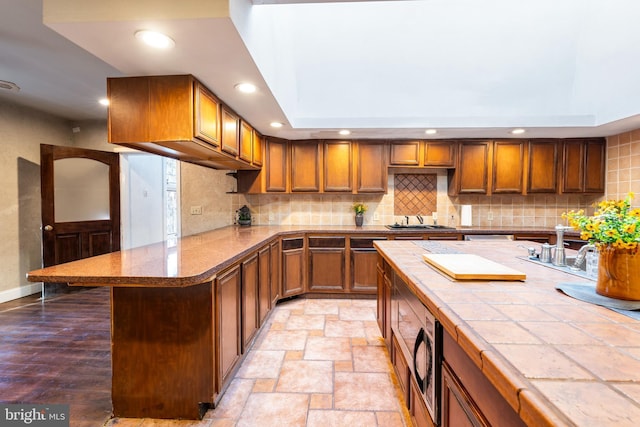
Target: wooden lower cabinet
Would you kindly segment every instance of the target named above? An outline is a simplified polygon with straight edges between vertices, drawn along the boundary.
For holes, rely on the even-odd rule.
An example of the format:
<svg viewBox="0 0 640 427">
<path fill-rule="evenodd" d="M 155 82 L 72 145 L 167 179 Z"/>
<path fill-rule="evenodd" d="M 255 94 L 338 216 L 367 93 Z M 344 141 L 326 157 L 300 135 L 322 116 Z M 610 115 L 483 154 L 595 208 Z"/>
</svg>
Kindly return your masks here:
<svg viewBox="0 0 640 427">
<path fill-rule="evenodd" d="M 305 253 L 304 236 L 282 239 L 282 297 L 287 297 L 301 294 L 306 291 L 306 261 Z"/>
<path fill-rule="evenodd" d="M 309 285 L 309 291 L 314 292 L 343 292 L 346 288 L 346 278 L 345 274 L 346 260 L 346 240 L 344 236 L 309 236 L 308 251 Z"/>
<path fill-rule="evenodd" d="M 241 286 L 242 304 L 241 308 L 242 318 L 242 353 L 244 354 L 250 345 L 259 327 L 258 302 L 259 270 L 258 272 L 258 253 L 254 254 L 241 263 L 242 273 L 241 278 L 242 288 Z"/>
<path fill-rule="evenodd" d="M 411 372 L 408 364 L 401 349 L 396 337 L 392 335 L 391 339 L 392 345 L 392 362 L 405 403 L 409 401 L 408 390 Z"/>
<path fill-rule="evenodd" d="M 435 425 L 432 421 L 426 405 L 424 401 L 414 378 L 410 378 L 409 393 L 409 411 L 414 427 L 435 427 Z"/>
<path fill-rule="evenodd" d="M 441 405 L 441 427 L 473 426 L 478 427 L 490 426 L 501 427 L 524 427 L 525 425 L 516 412 L 500 394 L 449 333 L 445 330 L 443 334 L 442 394 Z"/>
<path fill-rule="evenodd" d="M 377 287 L 377 282 L 376 266 L 378 262 L 378 255 L 373 243 L 376 240 L 386 240 L 386 237 L 349 237 L 350 263 L 350 271 L 349 288 L 351 292 L 360 293 L 375 294 Z"/>
<path fill-rule="evenodd" d="M 281 265 L 282 256 L 280 251 L 281 246 L 280 241 L 276 240 L 270 244 L 270 289 L 271 307 L 275 306 L 281 295 L 281 280 L 282 282 Z"/>
<path fill-rule="evenodd" d="M 229 378 L 241 356 L 240 299 L 241 294 L 240 265 L 236 265 L 220 275 L 215 281 L 216 295 L 215 299 L 216 349 L 216 387 L 218 394 L 224 387 L 225 383 Z"/>
<path fill-rule="evenodd" d="M 267 245 L 258 251 L 258 275 L 259 279 L 258 292 L 258 308 L 259 318 L 258 326 L 262 326 L 272 306 L 271 295 L 271 249 L 270 245 Z"/>
</svg>

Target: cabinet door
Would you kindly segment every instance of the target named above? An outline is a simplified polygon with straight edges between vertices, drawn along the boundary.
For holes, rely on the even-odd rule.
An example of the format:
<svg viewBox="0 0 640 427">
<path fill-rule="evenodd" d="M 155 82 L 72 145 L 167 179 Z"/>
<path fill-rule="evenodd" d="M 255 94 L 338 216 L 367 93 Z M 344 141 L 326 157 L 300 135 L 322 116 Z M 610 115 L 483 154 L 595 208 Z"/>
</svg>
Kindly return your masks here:
<svg viewBox="0 0 640 427">
<path fill-rule="evenodd" d="M 239 152 L 238 156 L 240 159 L 250 163 L 252 162 L 253 154 L 253 128 L 247 123 L 243 119 L 240 122 L 240 139 Z"/>
<path fill-rule="evenodd" d="M 384 261 L 378 254 L 378 259 L 376 267 L 377 283 L 377 322 L 383 338 L 385 338 L 385 327 L 387 320 L 385 309 L 385 294 L 384 271 L 381 265 Z"/>
<path fill-rule="evenodd" d="M 258 263 L 259 279 L 258 294 L 259 306 L 258 304 L 259 312 L 259 326 L 262 326 L 267 315 L 272 307 L 271 302 L 271 261 L 270 254 L 271 252 L 269 244 L 258 252 Z"/>
<path fill-rule="evenodd" d="M 443 363 L 442 376 L 442 427 L 484 427 L 489 425 L 483 418 L 473 402 L 459 382 L 451 372 L 447 365 Z"/>
<path fill-rule="evenodd" d="M 562 192 L 567 193 L 581 193 L 584 188 L 584 144 L 580 141 L 565 141 L 563 145 Z"/>
<path fill-rule="evenodd" d="M 240 265 L 236 266 L 222 274 L 216 279 L 216 349 L 217 355 L 216 359 L 217 371 L 216 383 L 218 392 L 222 390 L 223 386 L 228 379 L 240 357 L 241 353 L 240 306 Z"/>
<path fill-rule="evenodd" d="M 324 157 L 323 161 L 324 167 L 324 187 L 324 191 L 329 192 L 352 192 L 352 151 L 350 142 L 329 141 L 324 143 Z"/>
<path fill-rule="evenodd" d="M 274 307 L 280 298 L 281 290 L 281 260 L 280 241 L 276 241 L 270 244 L 270 289 L 271 307 Z"/>
<path fill-rule="evenodd" d="M 459 146 L 459 152 L 458 167 L 453 174 L 456 176 L 455 189 L 458 194 L 487 194 L 488 190 L 489 159 L 490 149 L 490 142 L 462 142 Z"/>
<path fill-rule="evenodd" d="M 424 166 L 444 167 L 451 168 L 455 167 L 456 144 L 451 142 L 437 141 L 426 141 L 424 151 Z"/>
<path fill-rule="evenodd" d="M 390 147 L 390 164 L 400 166 L 420 166 L 420 157 L 419 153 L 420 149 L 420 141 L 405 141 L 403 142 L 391 142 Z"/>
<path fill-rule="evenodd" d="M 148 78 L 144 77 L 136 77 L 132 78 L 107 78 L 107 93 L 110 103 L 108 110 L 108 142 L 113 143 L 127 143 L 139 141 L 150 141 L 149 123 L 151 113 L 149 107 L 150 88 Z"/>
<path fill-rule="evenodd" d="M 252 163 L 256 166 L 263 166 L 263 156 L 264 138 L 258 132 L 254 130 L 253 133 L 253 158 Z"/>
<path fill-rule="evenodd" d="M 220 126 L 220 102 L 209 90 L 200 83 L 196 81 L 194 85 L 195 102 L 194 109 L 194 135 L 198 138 L 216 147 L 220 144 L 219 132 Z"/>
<path fill-rule="evenodd" d="M 221 150 L 235 156 L 238 152 L 239 139 L 238 124 L 239 119 L 235 114 L 230 111 L 223 105 L 221 109 L 221 120 L 222 124 L 221 141 Z"/>
<path fill-rule="evenodd" d="M 391 339 L 392 343 L 392 361 L 401 391 L 405 402 L 409 402 L 408 387 L 411 373 L 409 367 L 395 335 L 392 335 Z"/>
<path fill-rule="evenodd" d="M 304 293 L 306 288 L 305 284 L 306 264 L 304 244 L 304 237 L 298 237 L 300 238 L 282 239 L 282 297 L 287 297 Z"/>
<path fill-rule="evenodd" d="M 242 263 L 242 305 L 241 309 L 242 317 L 242 354 L 246 352 L 259 327 L 258 302 L 258 286 L 259 282 L 258 261 L 258 255 L 254 254 L 247 260 Z"/>
<path fill-rule="evenodd" d="M 603 140 L 587 140 L 585 143 L 585 167 L 584 188 L 584 192 L 591 193 L 603 193 L 605 190 L 605 144 Z"/>
<path fill-rule="evenodd" d="M 357 193 L 387 193 L 387 185 L 388 175 L 386 155 L 386 144 L 382 143 L 358 143 L 358 150 L 357 179 Z"/>
<path fill-rule="evenodd" d="M 409 405 L 409 411 L 414 427 L 435 427 L 427 408 L 426 404 L 424 401 L 414 378 L 410 378 Z"/>
<path fill-rule="evenodd" d="M 287 144 L 285 140 L 268 139 L 266 146 L 266 165 L 264 169 L 266 183 L 265 184 L 265 190 L 268 192 L 286 192 L 287 188 L 287 175 L 286 171 L 287 151 Z"/>
<path fill-rule="evenodd" d="M 153 137 L 145 141 L 190 141 L 193 136 L 193 112 L 192 77 L 187 75 L 179 75 L 175 76 L 155 76 L 149 77 L 149 107 L 151 111 L 149 118 L 149 131 Z"/>
<path fill-rule="evenodd" d="M 524 148 L 525 141 L 495 141 L 493 148 L 493 166 L 492 193 L 521 193 L 523 192 Z M 466 168 L 466 163 L 462 166 Z"/>
<path fill-rule="evenodd" d="M 556 193 L 557 189 L 558 143 L 555 141 L 537 141 L 533 140 L 529 142 L 528 171 L 527 193 Z"/>
<path fill-rule="evenodd" d="M 310 236 L 308 246 L 309 257 L 308 261 L 309 271 L 309 291 L 344 291 L 346 288 L 345 265 L 346 261 L 345 237 L 332 237 Z"/>
<path fill-rule="evenodd" d="M 376 269 L 378 261 L 378 255 L 376 250 L 373 245 L 375 240 L 386 240 L 386 237 L 351 237 L 349 242 L 350 252 L 350 288 L 352 291 L 361 292 L 372 294 L 376 291 L 378 284 Z"/>
<path fill-rule="evenodd" d="M 291 142 L 291 192 L 320 192 L 320 184 L 319 171 L 321 166 L 319 144 L 313 141 Z"/>
</svg>

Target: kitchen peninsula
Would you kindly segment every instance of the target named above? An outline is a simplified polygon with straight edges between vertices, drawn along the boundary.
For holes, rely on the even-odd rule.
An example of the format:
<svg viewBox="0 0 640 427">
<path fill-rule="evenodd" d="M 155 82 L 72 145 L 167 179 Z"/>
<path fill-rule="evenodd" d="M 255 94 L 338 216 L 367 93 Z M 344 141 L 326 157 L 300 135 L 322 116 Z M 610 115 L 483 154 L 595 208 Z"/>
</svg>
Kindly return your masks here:
<svg viewBox="0 0 640 427">
<path fill-rule="evenodd" d="M 581 303 L 553 290 L 554 282 L 571 281 L 574 277 L 516 258 L 527 253 L 514 242 L 465 242 L 457 240 L 467 233 L 513 233 L 519 230 L 453 230 L 413 232 L 415 238 L 455 236 L 456 241 L 436 242 L 499 261 L 528 274 L 525 282 L 456 283 L 445 278 L 420 261 L 425 250 L 411 241 L 383 241 L 387 239 L 412 237 L 410 233 L 375 227 L 330 226 L 308 227 L 228 227 L 179 239 L 174 246 L 165 242 L 32 271 L 28 280 L 66 282 L 76 286 L 111 286 L 113 401 L 115 417 L 200 418 L 209 405 L 218 401 L 272 307 L 280 298 L 308 293 L 326 293 L 373 297 L 375 291 L 376 245 L 384 258 L 443 324 L 445 331 L 497 389 L 501 397 L 525 422 L 534 425 L 590 424 L 614 424 L 605 417 L 640 418 L 640 381 L 640 327 L 633 321 L 606 309 Z M 322 282 L 325 277 L 312 273 L 314 259 L 341 264 L 342 287 Z M 520 230 L 524 234 L 551 234 L 552 230 Z M 365 285 L 374 276 L 373 290 Z M 288 286 L 288 281 L 297 281 L 298 288 Z M 366 274 L 358 276 L 360 263 Z M 623 426 L 625 418 L 613 420 Z"/>
</svg>

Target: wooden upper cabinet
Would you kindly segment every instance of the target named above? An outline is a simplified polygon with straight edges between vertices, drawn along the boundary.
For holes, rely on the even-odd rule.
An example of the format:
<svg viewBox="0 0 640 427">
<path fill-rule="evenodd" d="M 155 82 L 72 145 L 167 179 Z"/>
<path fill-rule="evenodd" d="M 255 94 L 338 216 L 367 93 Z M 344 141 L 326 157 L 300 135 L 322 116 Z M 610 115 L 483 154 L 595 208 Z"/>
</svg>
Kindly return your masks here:
<svg viewBox="0 0 640 427">
<path fill-rule="evenodd" d="M 238 156 L 241 160 L 251 163 L 253 159 L 253 136 L 254 130 L 248 123 L 241 119 L 240 124 L 239 151 Z"/>
<path fill-rule="evenodd" d="M 273 138 L 269 138 L 266 143 L 266 164 L 263 168 L 263 172 L 265 175 L 265 192 L 287 192 L 287 146 L 288 146 L 286 141 Z"/>
<path fill-rule="evenodd" d="M 324 163 L 323 174 L 324 178 L 323 183 L 323 190 L 327 192 L 351 192 L 353 187 L 352 184 L 352 146 L 351 142 L 335 141 L 328 141 L 323 144 L 324 148 L 323 165 Z"/>
<path fill-rule="evenodd" d="M 488 194 L 488 178 L 490 171 L 490 155 L 492 146 L 491 141 L 462 141 L 459 145 L 457 169 L 450 171 L 450 185 L 449 189 L 452 194 Z"/>
<path fill-rule="evenodd" d="M 319 172 L 322 164 L 321 157 L 320 144 L 316 141 L 293 141 L 291 144 L 291 192 L 320 192 L 320 176 Z"/>
<path fill-rule="evenodd" d="M 232 112 L 224 106 L 222 106 L 221 113 L 222 132 L 221 133 L 221 150 L 235 156 L 239 151 L 239 146 L 238 117 Z"/>
<path fill-rule="evenodd" d="M 390 165 L 397 166 L 420 166 L 420 141 L 403 141 L 401 142 L 395 141 L 390 143 Z"/>
<path fill-rule="evenodd" d="M 604 139 L 597 139 L 595 140 L 587 140 L 584 142 L 585 146 L 585 167 L 584 192 L 591 193 L 604 193 L 605 189 L 605 178 L 606 168 L 605 164 L 606 158 L 606 145 Z"/>
<path fill-rule="evenodd" d="M 387 193 L 388 170 L 387 166 L 387 144 L 380 142 L 369 142 L 365 143 L 361 142 L 357 144 L 357 174 L 356 193 Z"/>
<path fill-rule="evenodd" d="M 425 141 L 424 146 L 424 160 L 423 165 L 425 166 L 442 167 L 451 168 L 455 167 L 456 144 L 448 141 Z"/>
<path fill-rule="evenodd" d="M 524 148 L 527 141 L 519 140 L 510 140 L 508 141 L 494 141 L 493 148 L 492 187 L 491 192 L 496 194 L 501 193 L 523 193 L 524 159 Z M 463 167 L 467 168 L 467 163 L 464 163 Z"/>
<path fill-rule="evenodd" d="M 254 130 L 253 133 L 253 156 L 252 163 L 256 166 L 262 166 L 263 164 L 264 139 L 258 132 Z"/>
<path fill-rule="evenodd" d="M 558 145 L 557 141 L 551 140 L 530 140 L 528 146 L 528 162 L 527 185 L 527 193 L 556 193 L 558 189 L 557 171 L 558 169 Z"/>
<path fill-rule="evenodd" d="M 195 98 L 194 119 L 195 128 L 194 132 L 196 137 L 217 147 L 220 145 L 220 101 L 205 87 L 199 82 L 195 80 L 194 85 Z"/>
<path fill-rule="evenodd" d="M 600 193 L 604 192 L 605 172 L 605 146 L 604 139 L 571 140 L 565 140 L 563 146 L 562 171 L 562 185 L 561 192 L 566 193 Z"/>
</svg>

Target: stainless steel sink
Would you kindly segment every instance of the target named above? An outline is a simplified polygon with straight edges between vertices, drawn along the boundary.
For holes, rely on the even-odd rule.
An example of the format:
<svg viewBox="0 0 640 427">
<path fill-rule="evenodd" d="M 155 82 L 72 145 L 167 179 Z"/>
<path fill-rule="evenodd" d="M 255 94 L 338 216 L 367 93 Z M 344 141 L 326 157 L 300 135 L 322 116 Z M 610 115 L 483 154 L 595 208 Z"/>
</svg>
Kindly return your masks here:
<svg viewBox="0 0 640 427">
<path fill-rule="evenodd" d="M 386 225 L 385 227 L 389 229 L 405 229 L 409 230 L 416 229 L 454 229 L 454 227 L 452 227 L 441 225 L 416 224 L 414 225 L 394 224 L 392 225 Z"/>
</svg>

